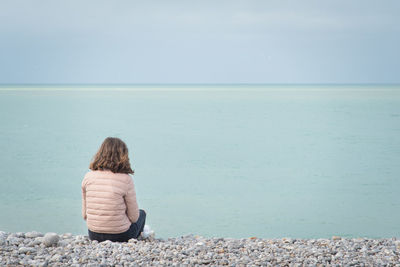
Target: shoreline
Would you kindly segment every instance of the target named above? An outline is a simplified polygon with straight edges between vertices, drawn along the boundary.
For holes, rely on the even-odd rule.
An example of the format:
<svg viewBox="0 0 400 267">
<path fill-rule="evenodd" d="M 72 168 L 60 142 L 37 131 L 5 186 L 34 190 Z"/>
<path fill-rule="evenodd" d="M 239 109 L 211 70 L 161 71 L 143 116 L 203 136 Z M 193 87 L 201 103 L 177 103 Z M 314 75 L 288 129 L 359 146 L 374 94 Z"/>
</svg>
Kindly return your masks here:
<svg viewBox="0 0 400 267">
<path fill-rule="evenodd" d="M 272 239 L 250 238 L 237 239 L 229 238 L 207 238 L 199 236 L 189 235 L 176 238 L 160 239 L 151 238 L 143 240 L 132 239 L 125 243 L 104 242 L 90 241 L 87 236 L 80 235 L 30 232 L 24 233 L 8 233 L 0 231 L 0 266 L 12 266 L 19 265 L 28 266 L 124 266 L 139 265 L 156 266 L 161 265 L 178 266 L 182 265 L 191 266 L 199 265 L 220 266 L 301 266 L 305 265 L 324 266 L 400 266 L 400 238 L 371 239 L 367 238 L 343 238 L 334 236 L 330 239 L 294 239 L 290 238 Z"/>
</svg>

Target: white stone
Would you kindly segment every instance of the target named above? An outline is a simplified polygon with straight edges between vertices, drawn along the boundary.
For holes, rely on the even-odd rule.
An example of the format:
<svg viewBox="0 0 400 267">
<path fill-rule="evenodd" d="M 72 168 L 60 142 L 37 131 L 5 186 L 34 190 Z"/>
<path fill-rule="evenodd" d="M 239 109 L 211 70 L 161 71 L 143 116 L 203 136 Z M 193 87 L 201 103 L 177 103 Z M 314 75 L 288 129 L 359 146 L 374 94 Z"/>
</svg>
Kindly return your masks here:
<svg viewBox="0 0 400 267">
<path fill-rule="evenodd" d="M 42 233 L 34 231 L 30 232 L 27 232 L 25 235 L 26 238 L 31 238 L 42 237 L 43 235 Z"/>
<path fill-rule="evenodd" d="M 141 234 L 141 237 L 144 239 L 150 238 L 154 238 L 155 235 L 154 232 L 149 225 L 145 225 Z"/>
<path fill-rule="evenodd" d="M 70 233 L 66 233 L 61 236 L 65 239 L 73 238 L 71 237 L 74 236 Z"/>
<path fill-rule="evenodd" d="M 43 244 L 48 247 L 52 246 L 53 245 L 57 244 L 60 238 L 59 237 L 56 233 L 46 233 L 44 237 L 43 238 Z"/>
</svg>

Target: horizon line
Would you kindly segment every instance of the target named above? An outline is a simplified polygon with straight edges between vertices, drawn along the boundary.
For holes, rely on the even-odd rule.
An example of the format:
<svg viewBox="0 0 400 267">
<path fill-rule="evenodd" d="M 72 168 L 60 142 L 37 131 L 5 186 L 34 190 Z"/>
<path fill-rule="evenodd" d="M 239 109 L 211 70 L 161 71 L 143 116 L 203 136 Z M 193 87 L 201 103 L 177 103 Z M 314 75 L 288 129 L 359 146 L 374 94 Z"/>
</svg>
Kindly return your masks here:
<svg viewBox="0 0 400 267">
<path fill-rule="evenodd" d="M 375 85 L 383 86 L 400 86 L 400 82 L 398 83 L 0 83 L 0 87 L 4 87 L 8 86 L 12 87 L 21 86 L 69 86 L 73 87 L 78 86 L 142 86 L 377 86 Z"/>
</svg>

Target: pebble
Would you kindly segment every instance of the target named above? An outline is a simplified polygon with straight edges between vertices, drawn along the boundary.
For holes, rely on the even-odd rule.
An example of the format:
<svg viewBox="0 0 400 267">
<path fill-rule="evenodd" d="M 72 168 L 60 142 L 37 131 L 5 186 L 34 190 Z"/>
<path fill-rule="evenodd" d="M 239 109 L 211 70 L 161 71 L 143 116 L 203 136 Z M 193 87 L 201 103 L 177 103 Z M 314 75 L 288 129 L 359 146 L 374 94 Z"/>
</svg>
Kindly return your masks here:
<svg viewBox="0 0 400 267">
<path fill-rule="evenodd" d="M 43 244 L 48 247 L 52 246 L 58 243 L 59 239 L 60 239 L 58 235 L 55 233 L 46 233 L 43 238 Z"/>
<path fill-rule="evenodd" d="M 39 232 L 33 231 L 32 232 L 28 232 L 24 235 L 26 236 L 24 237 L 31 238 L 43 237 L 43 234 Z"/>
<path fill-rule="evenodd" d="M 24 238 L 25 236 L 26 235 L 22 232 L 18 232 L 14 234 L 16 237 L 20 238 Z"/>
<path fill-rule="evenodd" d="M 0 240 L 1 238 L 4 239 L 8 237 L 6 236 L 8 236 L 6 232 L 2 231 L 0 231 Z"/>
<path fill-rule="evenodd" d="M 36 266 L 156 266 L 160 265 L 175 266 L 274 266 L 400 266 L 400 240 L 396 238 L 380 239 L 356 238 L 352 239 L 337 237 L 329 239 L 293 239 L 289 238 L 275 239 L 264 239 L 252 237 L 239 239 L 225 238 L 207 238 L 193 235 L 189 235 L 176 238 L 160 239 L 152 238 L 141 240 L 132 239 L 125 243 L 104 242 L 90 241 L 87 236 L 75 236 L 68 234 L 58 235 L 54 233 L 41 234 L 36 232 L 20 233 L 10 233 L 0 232 L 0 266 L 13 266 L 17 265 Z"/>
<path fill-rule="evenodd" d="M 20 247 L 18 251 L 20 253 L 25 253 L 25 254 L 29 252 L 29 253 L 36 252 L 36 249 L 29 247 Z"/>
</svg>

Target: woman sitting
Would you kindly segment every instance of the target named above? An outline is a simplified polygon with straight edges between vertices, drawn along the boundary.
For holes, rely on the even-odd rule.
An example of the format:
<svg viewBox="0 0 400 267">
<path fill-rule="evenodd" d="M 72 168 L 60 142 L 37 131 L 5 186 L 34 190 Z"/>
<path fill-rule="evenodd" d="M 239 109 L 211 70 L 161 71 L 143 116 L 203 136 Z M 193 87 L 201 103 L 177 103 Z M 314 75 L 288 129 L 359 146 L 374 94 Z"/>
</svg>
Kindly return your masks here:
<svg viewBox="0 0 400 267">
<path fill-rule="evenodd" d="M 127 146 L 123 141 L 118 138 L 107 137 L 104 141 L 90 164 L 90 170 L 85 176 L 82 182 L 82 214 L 87 223 L 89 238 L 101 242 L 107 240 L 118 242 L 126 242 L 132 238 L 138 238 L 144 228 L 146 215 L 145 211 L 139 210 L 137 202 L 134 184 L 130 174 L 134 173 L 130 165 Z"/>
</svg>

